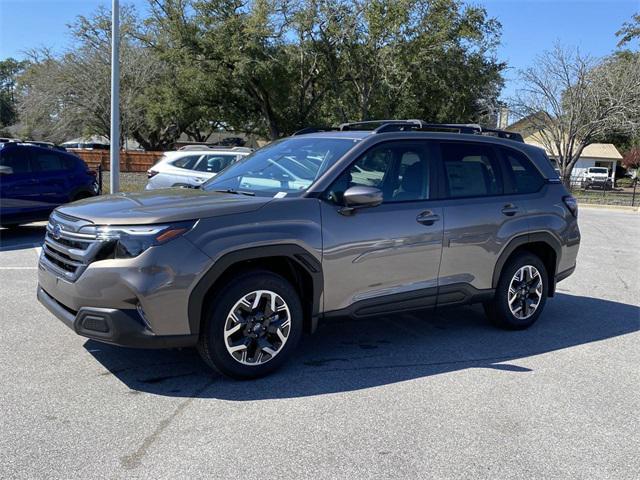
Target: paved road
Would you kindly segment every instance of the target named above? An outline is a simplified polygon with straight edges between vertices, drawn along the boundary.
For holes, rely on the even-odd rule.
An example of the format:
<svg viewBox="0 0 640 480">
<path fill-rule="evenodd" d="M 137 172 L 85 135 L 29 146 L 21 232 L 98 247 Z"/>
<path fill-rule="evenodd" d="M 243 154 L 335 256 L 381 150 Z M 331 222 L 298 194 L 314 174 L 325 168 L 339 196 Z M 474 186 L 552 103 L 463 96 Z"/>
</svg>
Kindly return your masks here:
<svg viewBox="0 0 640 480">
<path fill-rule="evenodd" d="M 208 373 L 193 351 L 138 351 L 109 347 L 77 337 L 36 302 L 36 252 L 32 245 L 42 237 L 42 227 L 23 228 L 16 235 L 3 231 L 0 251 L 0 478 L 306 478 L 640 478 L 640 314 L 639 257 L 640 215 L 628 212 L 582 209 L 583 245 L 575 275 L 564 281 L 539 322 L 526 332 L 503 332 L 488 325 L 477 307 L 459 308 L 434 316 L 410 315 L 365 322 L 352 321 L 324 326 L 317 335 L 307 338 L 289 366 L 271 377 L 252 382 L 233 382 Z"/>
</svg>

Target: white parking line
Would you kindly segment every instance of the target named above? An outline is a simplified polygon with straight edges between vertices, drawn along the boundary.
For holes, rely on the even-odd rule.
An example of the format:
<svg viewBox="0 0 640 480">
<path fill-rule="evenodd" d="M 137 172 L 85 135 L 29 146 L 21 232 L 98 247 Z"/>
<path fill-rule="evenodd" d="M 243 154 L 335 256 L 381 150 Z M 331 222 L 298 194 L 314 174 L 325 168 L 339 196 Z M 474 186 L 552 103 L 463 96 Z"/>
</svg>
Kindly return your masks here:
<svg viewBox="0 0 640 480">
<path fill-rule="evenodd" d="M 1 265 L 0 270 L 35 270 L 39 267 L 35 266 L 2 266 Z"/>
</svg>

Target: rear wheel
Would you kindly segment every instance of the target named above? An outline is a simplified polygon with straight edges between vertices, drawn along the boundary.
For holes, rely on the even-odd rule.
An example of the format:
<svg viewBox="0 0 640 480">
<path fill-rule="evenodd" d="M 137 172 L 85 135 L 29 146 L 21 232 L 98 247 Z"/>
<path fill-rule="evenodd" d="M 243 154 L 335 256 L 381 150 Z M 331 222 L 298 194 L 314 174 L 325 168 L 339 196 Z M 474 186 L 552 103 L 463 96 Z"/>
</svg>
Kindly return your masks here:
<svg viewBox="0 0 640 480">
<path fill-rule="evenodd" d="M 285 362 L 295 348 L 301 337 L 303 324 L 302 309 L 299 297 L 294 287 L 281 276 L 265 271 L 252 271 L 244 274 L 233 280 L 217 294 L 206 315 L 204 328 L 198 346 L 199 353 L 208 365 L 223 374 L 240 379 L 256 378 L 272 372 Z"/>
<path fill-rule="evenodd" d="M 499 327 L 509 329 L 521 329 L 528 328 L 538 319 L 545 305 L 548 291 L 547 273 L 543 262 L 535 255 L 528 253 L 521 253 L 512 258 L 505 266 L 501 274 L 496 290 L 494 300 L 485 304 L 485 311 L 489 319 Z"/>
</svg>

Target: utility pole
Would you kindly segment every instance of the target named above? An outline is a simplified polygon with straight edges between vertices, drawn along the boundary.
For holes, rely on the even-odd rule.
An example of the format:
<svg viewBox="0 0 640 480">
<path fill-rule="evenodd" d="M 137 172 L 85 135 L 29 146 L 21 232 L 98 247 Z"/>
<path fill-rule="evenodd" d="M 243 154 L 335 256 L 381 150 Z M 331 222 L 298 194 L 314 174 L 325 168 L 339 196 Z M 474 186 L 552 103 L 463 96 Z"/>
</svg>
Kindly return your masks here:
<svg viewBox="0 0 640 480">
<path fill-rule="evenodd" d="M 119 25 L 119 0 L 112 0 L 111 64 L 111 113 L 110 136 L 110 192 L 113 194 L 119 192 L 119 158 L 120 150 L 119 87 L 119 48 L 120 44 Z"/>
</svg>

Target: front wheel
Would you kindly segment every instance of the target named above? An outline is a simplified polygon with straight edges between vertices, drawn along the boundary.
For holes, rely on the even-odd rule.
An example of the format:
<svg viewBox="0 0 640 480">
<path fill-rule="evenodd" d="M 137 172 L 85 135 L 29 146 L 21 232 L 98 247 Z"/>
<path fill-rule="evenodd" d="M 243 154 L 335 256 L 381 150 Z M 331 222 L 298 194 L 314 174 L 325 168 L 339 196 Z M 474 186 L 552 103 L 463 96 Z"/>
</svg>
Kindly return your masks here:
<svg viewBox="0 0 640 480">
<path fill-rule="evenodd" d="M 515 330 L 528 328 L 538 319 L 546 302 L 548 290 L 548 276 L 543 262 L 535 255 L 528 253 L 521 253 L 510 260 L 505 266 L 501 274 L 493 301 L 485 303 L 485 311 L 488 317 L 493 323 L 502 328 Z"/>
<path fill-rule="evenodd" d="M 303 314 L 300 300 L 296 290 L 289 282 L 279 275 L 265 271 L 251 271 L 241 275 L 217 292 L 206 315 L 204 328 L 198 346 L 198 350 L 203 359 L 209 366 L 223 374 L 234 378 L 245 379 L 261 377 L 277 369 L 290 355 L 299 341 L 303 331 Z"/>
</svg>

